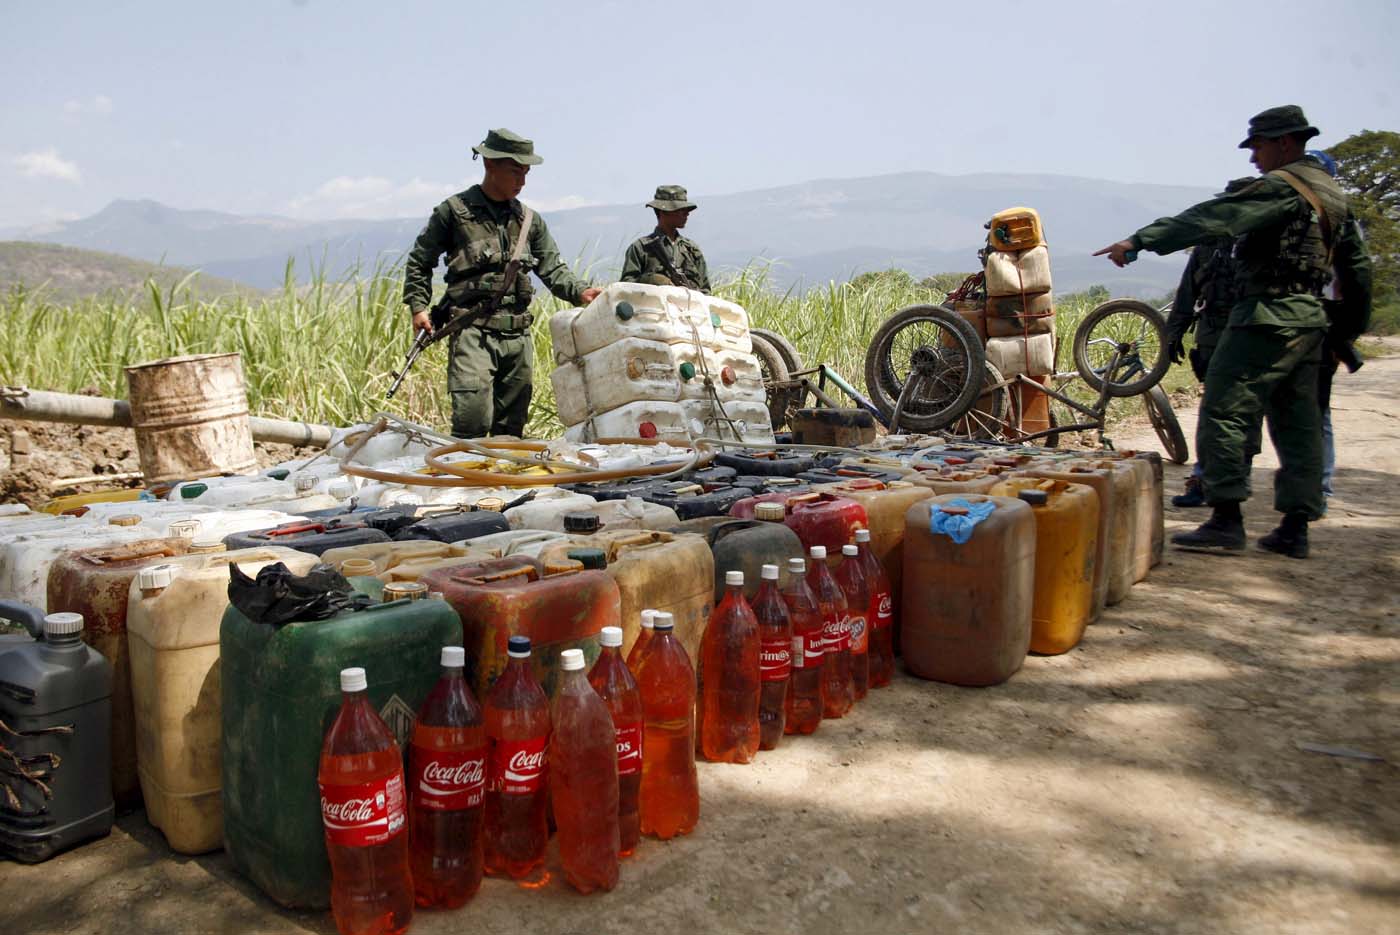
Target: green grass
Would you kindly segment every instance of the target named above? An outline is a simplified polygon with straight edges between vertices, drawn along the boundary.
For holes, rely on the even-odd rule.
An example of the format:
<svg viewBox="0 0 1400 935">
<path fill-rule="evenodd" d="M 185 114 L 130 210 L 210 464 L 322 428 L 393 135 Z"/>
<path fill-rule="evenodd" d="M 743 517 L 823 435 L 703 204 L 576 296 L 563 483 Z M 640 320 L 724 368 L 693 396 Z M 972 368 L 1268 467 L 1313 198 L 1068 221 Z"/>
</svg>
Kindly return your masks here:
<svg viewBox="0 0 1400 935">
<path fill-rule="evenodd" d="M 339 424 L 362 421 L 383 408 L 422 423 L 446 428 L 445 348 L 435 347 L 422 357 L 394 400 L 386 405 L 384 394 L 411 341 L 408 315 L 400 303 L 402 271 L 385 268 L 338 283 L 319 278 L 305 288 L 290 281 L 275 295 L 256 297 L 234 294 L 209 299 L 193 292 L 186 283 L 150 284 L 136 299 L 103 298 L 60 305 L 38 294 L 15 288 L 0 303 L 0 383 L 69 392 L 85 390 L 120 398 L 126 395 L 125 365 L 178 355 L 235 351 L 242 356 L 251 412 L 262 416 Z M 833 283 L 798 294 L 773 292 L 762 267 L 752 267 L 720 283 L 715 293 L 746 307 L 754 325 L 779 331 L 795 343 L 807 363 L 827 362 L 857 386 L 863 386 L 863 359 L 870 337 L 889 313 L 909 305 L 941 302 L 945 294 L 899 277 L 866 276 L 860 284 Z M 559 433 L 549 376 L 552 360 L 547 317 L 565 304 L 548 296 L 535 300 L 536 389 L 528 431 L 539 438 Z M 1102 296 L 1063 296 L 1057 310 L 1061 369 L 1070 369 L 1069 342 L 1075 326 Z M 1141 406 L 1119 404 L 1113 413 L 1139 414 Z"/>
</svg>

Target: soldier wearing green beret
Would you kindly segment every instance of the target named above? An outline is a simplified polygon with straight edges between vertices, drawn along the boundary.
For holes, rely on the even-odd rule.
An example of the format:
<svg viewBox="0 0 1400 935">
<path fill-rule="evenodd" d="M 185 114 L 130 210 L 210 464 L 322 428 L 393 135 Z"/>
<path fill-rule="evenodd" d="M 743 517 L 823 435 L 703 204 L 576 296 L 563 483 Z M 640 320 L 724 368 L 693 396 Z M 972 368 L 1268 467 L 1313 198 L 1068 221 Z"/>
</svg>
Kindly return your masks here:
<svg viewBox="0 0 1400 935">
<path fill-rule="evenodd" d="M 1196 439 L 1206 499 L 1213 509 L 1212 517 L 1194 531 L 1172 537 L 1177 546 L 1241 550 L 1246 542 L 1240 506 L 1250 495 L 1246 445 L 1266 415 L 1281 465 L 1275 479 L 1274 508 L 1283 515 L 1281 524 L 1258 542 L 1260 548 L 1301 559 L 1308 555 L 1307 523 L 1323 515 L 1321 418 L 1317 395 L 1323 344 L 1330 322 L 1321 297 L 1334 272 L 1349 315 L 1370 314 L 1371 268 L 1344 194 L 1317 160 L 1305 155 L 1305 142 L 1318 134 L 1298 106 L 1268 109 L 1252 118 L 1241 148 L 1251 149 L 1251 162 L 1264 174 L 1251 185 L 1191 207 L 1175 217 L 1161 219 L 1097 253 L 1124 267 L 1142 249 L 1163 255 L 1226 235 L 1233 238 L 1238 290 L 1224 333 L 1208 365 Z"/>
<path fill-rule="evenodd" d="M 655 285 L 682 286 L 708 293 L 711 288 L 705 258 L 698 245 L 680 234 L 696 205 L 688 200 L 687 193 L 683 186 L 663 185 L 656 189 L 653 199 L 646 204 L 655 211 L 657 226 L 654 232 L 633 242 L 627 250 L 621 275 L 621 281 Z"/>
<path fill-rule="evenodd" d="M 503 128 L 491 131 L 472 151 L 484 161 L 484 181 L 439 203 L 418 236 L 406 262 L 403 302 L 410 308 L 414 330 L 433 330 L 430 311 L 433 272 L 441 256 L 447 255 L 445 302 L 457 309 L 478 308 L 499 290 L 524 225 L 528 222 L 520 258 L 519 274 L 491 315 L 450 338 L 448 385 L 452 408 L 452 435 L 467 438 L 498 434 L 519 436 L 524 430 L 532 394 L 533 348 L 529 307 L 533 292 L 528 273 L 536 275 L 553 294 L 576 305 L 587 305 L 601 290 L 577 278 L 563 261 L 543 218 L 526 208 L 518 199 L 531 166 L 542 163 L 531 141 Z"/>
</svg>

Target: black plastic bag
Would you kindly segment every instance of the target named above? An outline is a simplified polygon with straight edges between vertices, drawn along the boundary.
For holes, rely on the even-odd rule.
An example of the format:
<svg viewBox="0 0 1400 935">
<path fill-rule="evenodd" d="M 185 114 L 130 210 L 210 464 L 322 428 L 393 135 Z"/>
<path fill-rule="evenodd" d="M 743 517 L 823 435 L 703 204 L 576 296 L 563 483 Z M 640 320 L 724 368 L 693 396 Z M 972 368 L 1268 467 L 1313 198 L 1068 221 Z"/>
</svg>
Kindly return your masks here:
<svg viewBox="0 0 1400 935">
<path fill-rule="evenodd" d="M 355 591 L 346 578 L 328 564 L 317 564 L 304 576 L 294 575 L 283 563 L 279 562 L 262 567 L 252 579 L 235 564 L 229 564 L 230 578 L 228 596 L 231 604 L 252 621 L 279 627 L 290 622 L 326 619 L 343 611 L 367 606 L 373 601 L 367 596 Z"/>
</svg>

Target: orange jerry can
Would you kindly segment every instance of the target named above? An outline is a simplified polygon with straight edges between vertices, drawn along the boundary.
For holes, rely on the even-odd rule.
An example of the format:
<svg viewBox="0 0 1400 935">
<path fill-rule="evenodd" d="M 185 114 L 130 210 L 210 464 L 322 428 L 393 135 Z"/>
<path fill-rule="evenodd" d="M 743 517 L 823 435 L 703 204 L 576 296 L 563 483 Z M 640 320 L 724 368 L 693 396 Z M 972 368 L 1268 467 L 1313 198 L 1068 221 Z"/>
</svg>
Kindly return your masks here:
<svg viewBox="0 0 1400 935">
<path fill-rule="evenodd" d="M 440 592 L 461 618 L 466 659 L 466 677 L 477 697 L 483 697 L 505 666 L 509 636 L 528 636 L 532 644 L 532 665 L 543 688 L 552 696 L 561 672 L 559 656 L 565 649 L 581 649 L 590 667 L 600 653 L 599 634 L 604 626 L 620 626 L 620 599 L 617 585 L 605 571 L 584 569 L 577 561 L 554 562 L 518 555 L 431 570 L 421 579 L 430 592 Z"/>
<path fill-rule="evenodd" d="M 1004 682 L 1022 667 L 1031 639 L 1036 549 L 1036 522 L 1031 506 L 1019 499 L 960 493 L 936 496 L 913 504 L 906 514 L 901 643 L 906 670 L 918 677 L 967 686 L 986 686 Z M 948 523 L 949 516 L 976 520 L 971 529 L 959 532 Z"/>
<path fill-rule="evenodd" d="M 1017 473 L 1030 477 L 1051 479 L 1088 486 L 1096 493 L 1099 506 L 1099 520 L 1094 561 L 1093 602 L 1089 623 L 1094 623 L 1099 619 L 1107 603 L 1111 549 L 1123 550 L 1129 540 L 1130 528 L 1126 511 L 1120 510 L 1114 496 L 1113 474 L 1109 470 L 1084 467 L 1069 468 L 1058 464 L 1029 466 Z"/>
<path fill-rule="evenodd" d="M 141 569 L 187 553 L 192 541 L 184 538 L 160 538 L 65 553 L 56 559 L 48 572 L 47 597 L 50 612 L 76 612 L 84 617 L 83 639 L 112 663 L 111 738 L 113 798 L 119 811 L 139 807 L 141 796 L 137 758 L 137 745 L 127 633 L 128 590 Z"/>
<path fill-rule="evenodd" d="M 1056 480 L 1026 477 L 1009 477 L 993 491 L 993 495 L 1018 496 L 1033 507 L 1036 523 L 1035 591 L 1032 609 L 1032 632 L 1029 651 L 1050 655 L 1066 652 L 1079 643 L 1092 613 L 1094 565 L 1098 537 L 1099 509 L 1097 496 L 1089 486 Z"/>
</svg>

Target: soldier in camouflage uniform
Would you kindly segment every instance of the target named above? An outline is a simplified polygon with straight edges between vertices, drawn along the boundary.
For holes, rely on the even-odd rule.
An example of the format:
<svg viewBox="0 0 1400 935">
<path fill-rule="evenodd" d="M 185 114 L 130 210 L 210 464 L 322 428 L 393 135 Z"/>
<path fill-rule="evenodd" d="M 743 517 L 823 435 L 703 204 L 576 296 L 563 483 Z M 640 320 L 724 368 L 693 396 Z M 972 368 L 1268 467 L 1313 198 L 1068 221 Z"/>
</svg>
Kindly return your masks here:
<svg viewBox="0 0 1400 935">
<path fill-rule="evenodd" d="M 1275 509 L 1284 515 L 1281 524 L 1258 542 L 1261 548 L 1302 559 L 1308 555 L 1307 523 L 1322 516 L 1322 446 L 1318 400 L 1318 370 L 1329 321 L 1320 297 L 1334 270 L 1344 295 L 1370 306 L 1370 263 L 1351 218 L 1346 196 L 1317 161 L 1303 155 L 1306 141 L 1319 133 L 1296 106 L 1284 106 L 1256 114 L 1240 147 L 1252 150 L 1251 160 L 1265 175 L 1246 188 L 1191 207 L 1176 217 L 1161 219 L 1097 253 L 1124 267 L 1141 249 L 1165 254 L 1226 235 L 1235 238 L 1234 256 L 1241 285 L 1224 334 L 1207 370 L 1197 437 L 1197 452 L 1203 463 L 1205 493 L 1214 513 L 1197 530 L 1172 537 L 1175 544 L 1186 547 L 1241 550 L 1246 542 L 1240 506 L 1250 495 L 1246 445 L 1266 414 L 1281 466 L 1275 478 Z M 1315 211 L 1310 200 L 1317 199 L 1322 212 Z"/>
<path fill-rule="evenodd" d="M 706 261 L 698 245 L 678 233 L 686 224 L 689 215 L 697 206 L 688 200 L 686 191 L 682 186 L 662 185 L 656 189 L 653 200 L 646 204 L 654 210 L 657 220 L 657 227 L 654 232 L 633 242 L 626 252 L 620 281 L 655 285 L 682 286 L 708 293 L 711 288 Z"/>
<path fill-rule="evenodd" d="M 444 301 L 457 309 L 473 309 L 488 301 L 501 285 L 525 217 L 525 208 L 517 198 L 530 167 L 542 163 L 531 142 L 505 129 L 492 130 L 472 152 L 484 160 L 484 181 L 438 204 L 418 237 L 406 262 L 403 302 L 412 310 L 414 331 L 433 328 L 429 313 L 433 272 L 441 256 L 448 255 Z M 533 291 L 528 275 L 533 272 L 553 294 L 578 306 L 589 303 L 601 291 L 578 279 L 565 264 L 543 218 L 533 214 L 517 278 L 492 315 L 450 338 L 448 385 L 452 408 L 452 435 L 471 439 L 491 434 L 520 435 L 524 430 L 532 394 L 533 348 L 529 307 Z"/>
</svg>

